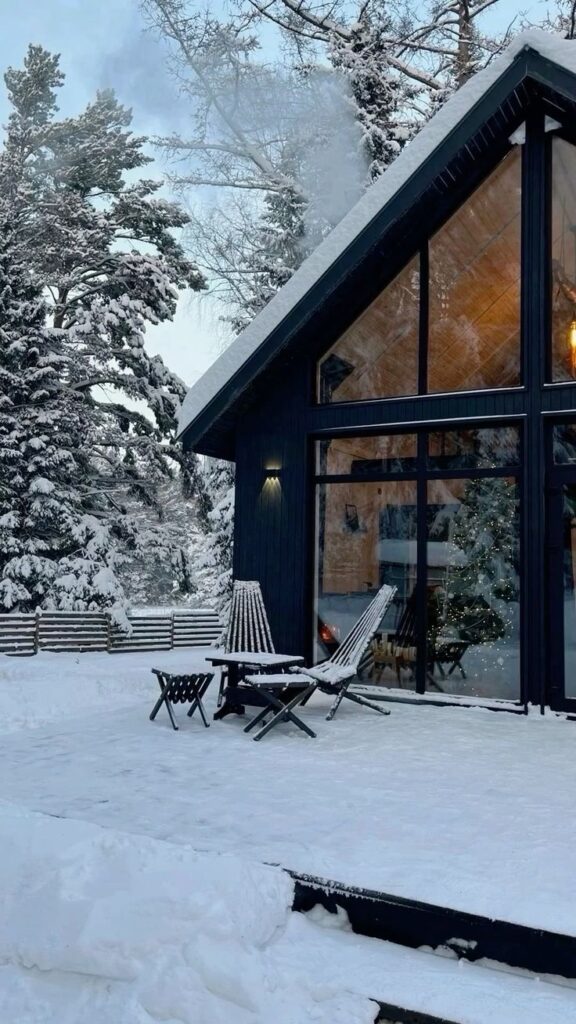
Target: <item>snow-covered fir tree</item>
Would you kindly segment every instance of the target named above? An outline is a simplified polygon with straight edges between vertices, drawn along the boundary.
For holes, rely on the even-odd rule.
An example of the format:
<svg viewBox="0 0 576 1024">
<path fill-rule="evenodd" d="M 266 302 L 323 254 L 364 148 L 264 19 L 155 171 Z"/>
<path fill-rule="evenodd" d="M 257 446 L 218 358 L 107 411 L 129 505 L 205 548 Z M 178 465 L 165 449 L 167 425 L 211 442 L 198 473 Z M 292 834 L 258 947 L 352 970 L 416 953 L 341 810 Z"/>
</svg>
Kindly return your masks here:
<svg viewBox="0 0 576 1024">
<path fill-rule="evenodd" d="M 6 611 L 16 607 L 26 610 L 51 600 L 56 592 L 65 589 L 70 570 L 78 576 L 80 568 L 84 579 L 101 591 L 115 592 L 115 583 L 106 528 L 84 508 L 77 481 L 88 476 L 88 462 L 81 442 L 88 426 L 76 396 L 60 387 L 68 369 L 68 357 L 59 335 L 46 327 L 46 308 L 40 288 L 28 272 L 26 254 L 18 243 L 15 203 L 0 195 L 0 604 Z M 0 174 L 7 169 L 0 164 Z"/>
<path fill-rule="evenodd" d="M 447 570 L 446 618 L 449 625 L 457 629 L 461 636 L 472 639 L 478 636 L 496 639 L 510 634 L 515 618 L 515 604 L 518 600 L 519 579 L 517 538 L 518 501 L 515 487 L 507 478 L 475 478 L 467 481 L 460 501 L 456 507 L 444 509 L 438 516 L 432 527 L 431 536 L 448 528 L 450 542 L 463 557 Z"/>
<path fill-rule="evenodd" d="M 137 178 L 134 172 L 150 161 L 144 151 L 145 140 L 130 132 L 131 115 L 110 92 L 102 92 L 78 117 L 61 119 L 57 117 L 56 95 L 64 80 L 56 57 L 33 45 L 21 70 L 10 69 L 5 76 L 11 109 L 0 159 L 0 200 L 4 224 L 4 332 L 2 363 L 5 419 L 1 439 L 1 462 L 19 467 L 2 491 L 3 607 L 120 608 L 126 599 L 117 572 L 128 553 L 143 549 L 151 559 L 171 557 L 170 544 L 160 523 L 142 528 L 133 503 L 160 511 L 158 489 L 178 468 L 183 456 L 174 444 L 175 414 L 185 388 L 157 356 L 149 356 L 144 346 L 145 328 L 173 317 L 180 288 L 200 289 L 204 279 L 173 236 L 187 221 L 179 206 L 158 197 L 158 181 Z M 189 465 L 185 470 L 189 486 L 193 479 Z"/>
<path fill-rule="evenodd" d="M 206 504 L 211 510 L 211 503 L 203 479 L 200 490 L 196 488 L 183 500 L 183 492 L 188 490 L 180 477 L 159 486 L 158 493 L 159 511 L 131 502 L 131 513 L 137 517 L 142 530 L 154 530 L 161 527 L 168 550 L 166 556 L 159 560 L 151 560 L 146 550 L 139 549 L 122 565 L 120 579 L 130 597 L 132 605 L 179 606 L 204 604 L 210 602 L 213 581 L 203 568 L 207 538 L 211 525 L 207 517 Z M 198 473 L 202 477 L 202 470 L 198 465 Z"/>
<path fill-rule="evenodd" d="M 220 460 L 211 460 L 207 472 L 207 483 L 213 507 L 209 514 L 210 530 L 204 541 L 202 553 L 199 559 L 198 581 L 202 593 L 206 593 L 225 619 L 231 599 L 234 521 L 234 464 Z"/>
</svg>

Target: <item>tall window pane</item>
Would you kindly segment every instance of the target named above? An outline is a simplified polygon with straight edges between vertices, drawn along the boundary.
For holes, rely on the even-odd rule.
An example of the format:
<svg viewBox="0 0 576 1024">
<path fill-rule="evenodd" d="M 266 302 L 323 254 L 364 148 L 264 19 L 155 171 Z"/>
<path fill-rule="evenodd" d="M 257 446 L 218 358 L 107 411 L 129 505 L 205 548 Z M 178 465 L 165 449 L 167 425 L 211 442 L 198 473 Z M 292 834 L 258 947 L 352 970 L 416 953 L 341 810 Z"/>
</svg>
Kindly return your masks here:
<svg viewBox="0 0 576 1024">
<path fill-rule="evenodd" d="M 367 659 L 367 681 L 397 686 L 397 660 L 394 655 L 395 639 L 400 623 L 406 620 L 406 609 L 414 592 L 416 577 L 416 483 L 412 481 L 382 483 L 346 483 L 320 484 L 317 488 L 315 637 L 315 655 L 317 661 L 327 658 L 352 627 L 382 584 L 389 583 L 398 588 L 395 603 L 389 608 L 379 630 L 374 646 L 375 656 Z M 411 668 L 415 662 L 415 652 L 412 652 Z"/>
<path fill-rule="evenodd" d="M 431 240 L 428 372 L 428 392 L 440 392 L 496 388 L 520 385 L 520 250 L 521 228 L 521 155 L 518 147 L 508 155 L 493 173 Z"/>
<path fill-rule="evenodd" d="M 576 148 L 556 137 L 553 141 L 552 228 L 552 381 L 558 382 L 576 379 Z"/>
<path fill-rule="evenodd" d="M 427 542 L 427 688 L 432 691 L 488 698 L 518 699 L 520 694 L 519 527 L 517 486 L 513 478 L 450 479 L 430 481 L 428 485 Z"/>
<path fill-rule="evenodd" d="M 322 403 L 353 401 L 416 394 L 418 389 L 419 282 L 419 260 L 416 256 L 348 329 L 324 356 L 318 366 L 318 400 Z"/>
</svg>

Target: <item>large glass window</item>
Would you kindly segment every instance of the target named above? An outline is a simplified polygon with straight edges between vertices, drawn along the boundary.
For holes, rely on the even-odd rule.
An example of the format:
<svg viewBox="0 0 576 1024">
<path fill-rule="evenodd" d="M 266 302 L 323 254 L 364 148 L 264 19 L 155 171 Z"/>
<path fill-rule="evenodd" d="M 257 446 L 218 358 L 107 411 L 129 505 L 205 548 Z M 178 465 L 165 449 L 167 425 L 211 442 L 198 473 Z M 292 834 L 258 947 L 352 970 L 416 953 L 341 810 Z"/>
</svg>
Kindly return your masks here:
<svg viewBox="0 0 576 1024">
<path fill-rule="evenodd" d="M 367 400 L 417 394 L 424 383 L 418 378 L 421 345 L 427 346 L 427 391 L 433 393 L 508 387 L 520 385 L 521 148 L 516 146 L 486 180 L 430 240 L 428 254 L 429 276 L 422 286 L 419 256 L 413 259 L 354 322 L 320 360 L 318 367 L 317 397 L 320 403 Z M 428 295 L 428 325 L 421 324 L 421 296 Z"/>
<path fill-rule="evenodd" d="M 518 699 L 520 690 L 519 623 L 519 509 L 515 470 L 520 460 L 518 426 L 478 427 L 472 426 L 427 432 L 426 444 L 418 445 L 416 433 L 360 437 L 338 437 L 316 442 L 317 499 L 316 504 L 316 569 L 314 619 L 315 657 L 321 661 L 334 651 L 383 582 L 393 584 L 398 592 L 363 660 L 362 681 L 378 685 L 487 698 Z"/>
<path fill-rule="evenodd" d="M 318 366 L 318 399 L 321 403 L 354 401 L 377 397 L 389 397 L 415 394 L 418 390 L 419 288 L 419 258 L 414 258 L 349 328 L 323 357 Z"/>
<path fill-rule="evenodd" d="M 554 138 L 553 144 L 552 201 L 552 382 L 576 380 L 576 148 L 560 138 Z"/>
<path fill-rule="evenodd" d="M 481 697 L 511 699 L 518 698 L 520 679 L 519 567 L 519 525 L 517 489 L 514 479 L 484 476 L 479 478 L 433 480 L 428 483 L 426 605 L 427 655 L 426 674 L 427 688 L 434 691 Z"/>
<path fill-rule="evenodd" d="M 428 392 L 443 392 L 513 386 L 520 384 L 520 249 L 521 227 L 521 152 L 518 147 L 506 157 L 492 174 L 431 240 L 429 252 L 430 276 L 428 361 Z"/>
<path fill-rule="evenodd" d="M 416 574 L 416 484 L 412 481 L 390 481 L 380 483 L 356 482 L 319 485 L 317 499 L 317 563 L 315 612 L 316 660 L 322 660 L 329 655 L 352 627 L 380 586 L 386 582 L 397 587 L 396 603 L 389 610 L 381 628 L 392 632 L 415 586 Z"/>
</svg>

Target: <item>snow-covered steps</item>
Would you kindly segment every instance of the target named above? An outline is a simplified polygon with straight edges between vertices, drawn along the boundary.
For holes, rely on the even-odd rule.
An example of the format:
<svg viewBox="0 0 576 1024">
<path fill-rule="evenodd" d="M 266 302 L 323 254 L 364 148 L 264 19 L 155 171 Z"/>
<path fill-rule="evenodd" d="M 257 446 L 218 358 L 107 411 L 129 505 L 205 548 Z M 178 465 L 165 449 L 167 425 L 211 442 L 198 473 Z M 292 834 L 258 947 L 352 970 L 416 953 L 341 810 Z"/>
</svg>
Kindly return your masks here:
<svg viewBox="0 0 576 1024">
<path fill-rule="evenodd" d="M 418 950 L 353 933 L 344 913 L 330 914 L 318 904 L 311 912 L 292 914 L 286 931 L 275 947 L 276 962 L 281 963 L 283 971 L 297 982 L 299 978 L 312 977 L 322 982 L 323 991 L 333 991 L 343 984 L 350 996 L 357 997 L 359 1012 L 351 1020 L 377 1022 L 381 1024 L 574 1024 L 576 1020 L 576 982 L 558 978 L 540 978 L 527 972 L 485 962 L 471 963 L 452 954 L 443 955 L 424 949 Z M 369 1013 L 359 1011 L 367 999 L 371 1000 Z"/>
<path fill-rule="evenodd" d="M 416 949 L 424 947 L 443 950 L 467 961 L 491 960 L 540 975 L 557 975 L 567 979 L 576 979 L 576 937 L 565 935 L 395 896 L 380 892 L 350 886 L 317 877 L 291 872 L 295 885 L 294 910 L 306 912 L 319 905 L 334 914 L 339 908 L 345 912 L 354 932 Z"/>
</svg>

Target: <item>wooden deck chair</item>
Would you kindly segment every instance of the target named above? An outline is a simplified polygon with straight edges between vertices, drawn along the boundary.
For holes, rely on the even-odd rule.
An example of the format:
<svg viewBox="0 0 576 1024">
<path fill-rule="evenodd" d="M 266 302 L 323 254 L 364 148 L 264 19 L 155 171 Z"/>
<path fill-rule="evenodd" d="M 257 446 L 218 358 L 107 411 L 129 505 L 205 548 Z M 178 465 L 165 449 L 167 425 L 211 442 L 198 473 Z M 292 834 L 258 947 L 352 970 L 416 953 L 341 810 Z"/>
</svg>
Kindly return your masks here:
<svg viewBox="0 0 576 1024">
<path fill-rule="evenodd" d="M 272 638 L 259 581 L 234 580 L 229 622 L 225 633 L 223 645 L 226 652 L 248 651 L 262 653 L 276 653 Z M 221 706 L 227 682 L 227 672 L 223 668 L 221 675 L 217 706 Z"/>
<path fill-rule="evenodd" d="M 379 682 L 384 668 L 395 667 L 398 683 L 402 688 L 402 671 L 410 671 L 410 682 L 414 680 L 417 658 L 416 605 L 416 591 L 414 590 L 407 601 L 399 621 L 396 631 L 372 642 L 373 666 L 373 674 L 375 681 Z M 436 666 L 444 680 L 458 668 L 463 678 L 467 677 L 461 661 L 469 646 L 469 642 L 456 638 L 443 636 L 442 631 L 443 622 L 438 613 L 439 609 L 434 597 L 435 587 L 427 587 L 427 623 L 428 631 L 426 649 L 426 676 L 428 687 L 443 693 L 443 688 L 434 676 Z"/>
<path fill-rule="evenodd" d="M 328 660 L 314 667 L 291 672 L 288 677 L 291 687 L 309 687 L 311 680 L 316 684 L 315 688 L 336 697 L 327 716 L 327 720 L 332 720 L 344 698 L 385 715 L 390 713 L 387 709 L 383 709 L 356 693 L 349 692 L 349 687 L 356 676 L 364 652 L 377 630 L 396 592 L 396 588 L 385 584 L 380 589 L 341 644 Z M 259 680 L 255 675 L 248 677 L 251 686 L 256 686 L 260 683 L 269 691 L 273 686 L 286 688 L 287 675 L 266 675 Z M 283 721 L 280 710 L 277 716 L 278 721 Z"/>
</svg>

